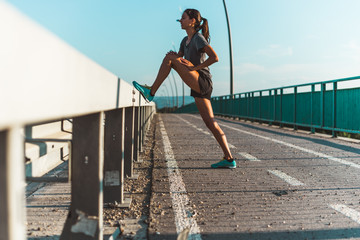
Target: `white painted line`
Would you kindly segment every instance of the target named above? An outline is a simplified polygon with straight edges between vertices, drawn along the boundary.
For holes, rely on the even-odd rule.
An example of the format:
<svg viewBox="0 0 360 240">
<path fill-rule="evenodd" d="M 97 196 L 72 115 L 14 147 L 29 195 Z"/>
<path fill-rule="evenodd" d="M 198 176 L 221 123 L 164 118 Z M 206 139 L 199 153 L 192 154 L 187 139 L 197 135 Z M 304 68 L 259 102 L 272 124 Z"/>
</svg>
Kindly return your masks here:
<svg viewBox="0 0 360 240">
<path fill-rule="evenodd" d="M 357 211 L 346 206 L 347 205 L 337 204 L 330 204 L 329 206 L 335 210 L 343 214 L 351 219 L 357 223 L 360 224 L 360 213 Z"/>
<path fill-rule="evenodd" d="M 269 170 L 267 171 L 278 177 L 282 179 L 288 183 L 293 186 L 300 186 L 305 184 L 292 177 L 278 170 Z"/>
<path fill-rule="evenodd" d="M 170 195 L 172 199 L 172 207 L 174 211 L 175 217 L 175 222 L 177 233 L 179 235 L 185 228 L 190 228 L 190 231 L 188 239 L 192 239 L 201 240 L 200 230 L 196 221 L 194 218 L 192 209 L 190 206 L 190 201 L 188 197 L 184 183 L 175 158 L 172 149 L 169 138 L 165 129 L 164 124 L 160 115 L 159 120 L 160 130 L 162 135 L 162 139 L 164 147 L 164 151 L 167 165 L 167 170 L 169 179 L 170 187 Z"/>
<path fill-rule="evenodd" d="M 260 162 L 262 160 L 257 159 L 257 158 L 245 152 L 239 152 L 239 154 L 250 161 L 256 161 Z"/>
<path fill-rule="evenodd" d="M 210 133 L 207 131 L 197 127 L 197 126 L 182 118 L 176 115 L 176 117 L 180 119 L 184 122 L 193 127 L 199 131 L 205 134 L 210 135 L 211 135 L 212 138 L 216 140 L 214 136 Z M 233 148 L 236 149 L 236 147 L 228 142 L 228 144 L 229 148 Z"/>
<path fill-rule="evenodd" d="M 288 143 L 276 139 L 263 136 L 253 133 L 242 130 L 222 124 L 219 123 L 219 125 L 223 126 L 236 131 L 250 135 L 255 136 L 260 138 L 278 143 L 295 149 L 315 155 L 319 157 L 328 159 L 329 160 L 343 164 L 349 166 L 360 169 L 360 165 L 355 163 L 338 158 L 325 154 L 308 149 Z M 193 116 L 193 117 L 198 118 L 197 116 Z"/>
</svg>

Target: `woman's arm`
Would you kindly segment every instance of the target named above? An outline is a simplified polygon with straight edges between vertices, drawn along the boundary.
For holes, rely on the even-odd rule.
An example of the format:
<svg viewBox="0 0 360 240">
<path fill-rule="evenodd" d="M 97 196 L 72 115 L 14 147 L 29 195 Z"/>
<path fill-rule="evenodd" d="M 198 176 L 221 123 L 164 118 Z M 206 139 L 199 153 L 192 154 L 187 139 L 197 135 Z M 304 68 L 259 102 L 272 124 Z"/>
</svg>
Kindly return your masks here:
<svg viewBox="0 0 360 240">
<path fill-rule="evenodd" d="M 208 56 L 208 58 L 203 63 L 198 65 L 199 66 L 194 67 L 193 70 L 199 70 L 209 66 L 219 61 L 219 59 L 216 53 L 213 48 L 209 45 L 208 45 L 203 48 L 203 49 Z"/>
<path fill-rule="evenodd" d="M 203 63 L 198 65 L 199 66 L 192 66 L 194 65 L 185 59 L 181 62 L 185 65 L 188 66 L 189 69 L 192 70 L 196 71 L 204 68 L 209 66 L 214 63 L 219 61 L 219 59 L 216 53 L 213 48 L 209 45 L 208 45 L 203 48 L 203 49 L 208 56 L 208 58 Z M 181 53 L 180 51 L 179 53 Z"/>
</svg>

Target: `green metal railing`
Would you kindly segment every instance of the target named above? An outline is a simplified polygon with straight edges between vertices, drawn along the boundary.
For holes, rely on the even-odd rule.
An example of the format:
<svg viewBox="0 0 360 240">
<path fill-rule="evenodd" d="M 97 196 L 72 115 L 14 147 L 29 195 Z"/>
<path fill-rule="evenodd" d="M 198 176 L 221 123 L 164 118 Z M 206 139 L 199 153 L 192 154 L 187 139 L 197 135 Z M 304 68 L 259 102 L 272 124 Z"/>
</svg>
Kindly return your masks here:
<svg viewBox="0 0 360 240">
<path fill-rule="evenodd" d="M 270 124 L 291 125 L 296 129 L 299 127 L 309 127 L 313 133 L 317 129 L 330 130 L 335 137 L 337 132 L 360 133 L 360 87 L 354 87 L 354 85 L 360 86 L 360 84 L 352 82 L 355 80 L 360 80 L 360 76 L 355 77 L 319 82 L 268 89 L 230 95 L 214 97 L 211 100 L 215 114 L 240 118 L 255 121 L 266 122 Z M 177 112 L 197 112 L 196 106 L 194 103 L 185 106 L 177 110 Z M 348 85 L 352 83 L 352 86 L 348 86 L 339 88 L 339 84 Z"/>
</svg>

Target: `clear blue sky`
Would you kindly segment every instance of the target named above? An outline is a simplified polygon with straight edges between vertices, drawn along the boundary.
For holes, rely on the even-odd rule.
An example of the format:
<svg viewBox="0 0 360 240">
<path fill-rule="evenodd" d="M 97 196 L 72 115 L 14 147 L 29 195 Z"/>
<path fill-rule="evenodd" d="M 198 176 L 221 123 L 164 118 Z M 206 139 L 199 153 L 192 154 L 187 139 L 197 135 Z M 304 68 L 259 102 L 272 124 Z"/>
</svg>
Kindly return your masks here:
<svg viewBox="0 0 360 240">
<path fill-rule="evenodd" d="M 360 0 L 226 0 L 232 30 L 234 61 L 234 93 L 312 82 L 322 81 L 360 75 L 360 31 L 358 30 L 360 22 Z M 213 75 L 214 89 L 213 96 L 229 94 L 229 64 L 227 28 L 222 0 L 105 0 L 101 1 L 87 0 L 7 0 L 16 8 L 107 69 L 128 82 L 135 80 L 150 85 L 156 76 L 160 64 L 167 51 L 173 49 L 173 45 L 178 49 L 181 40 L 186 34 L 175 20 L 179 18 L 185 8 L 197 8 L 209 21 L 211 44 L 219 56 L 220 61 L 210 67 Z M 159 91 L 159 95 L 165 95 L 164 86 Z M 177 84 L 180 92 L 181 81 L 177 76 Z M 168 90 L 171 84 L 166 83 Z M 189 96 L 189 89 L 185 92 Z"/>
</svg>

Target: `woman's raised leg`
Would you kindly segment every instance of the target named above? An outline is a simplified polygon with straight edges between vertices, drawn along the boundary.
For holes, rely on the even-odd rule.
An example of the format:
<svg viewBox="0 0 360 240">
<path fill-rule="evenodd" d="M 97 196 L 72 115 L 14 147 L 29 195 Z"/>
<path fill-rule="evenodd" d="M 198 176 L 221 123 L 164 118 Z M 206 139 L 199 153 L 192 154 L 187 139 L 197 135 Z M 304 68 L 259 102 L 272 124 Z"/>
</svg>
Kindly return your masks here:
<svg viewBox="0 0 360 240">
<path fill-rule="evenodd" d="M 173 68 L 180 76 L 185 83 L 192 89 L 197 92 L 200 92 L 200 87 L 198 81 L 199 75 L 197 71 L 191 71 L 187 66 L 182 63 L 181 62 L 181 58 L 174 54 L 168 53 L 163 60 L 163 61 L 158 72 L 158 74 L 152 86 L 151 87 L 151 95 L 155 95 L 156 92 L 165 79 L 166 79 L 170 72 L 171 68 Z"/>
</svg>

